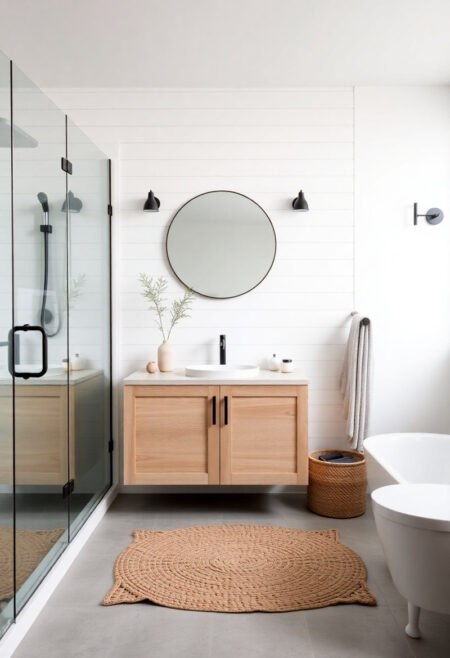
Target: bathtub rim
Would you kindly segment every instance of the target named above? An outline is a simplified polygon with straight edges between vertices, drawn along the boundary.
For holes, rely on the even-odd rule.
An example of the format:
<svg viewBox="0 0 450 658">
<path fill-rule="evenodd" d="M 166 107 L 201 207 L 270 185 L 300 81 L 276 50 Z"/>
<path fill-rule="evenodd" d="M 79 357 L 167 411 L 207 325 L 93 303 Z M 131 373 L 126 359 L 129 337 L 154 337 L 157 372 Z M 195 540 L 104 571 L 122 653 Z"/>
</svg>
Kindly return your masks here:
<svg viewBox="0 0 450 658">
<path fill-rule="evenodd" d="M 431 496 L 431 489 L 436 495 L 436 488 L 442 488 L 450 493 L 450 484 L 410 483 L 398 483 L 396 484 L 380 487 L 371 493 L 371 497 L 374 514 L 378 514 L 388 520 L 395 523 L 419 529 L 450 533 L 450 518 L 428 517 L 405 512 L 400 509 L 391 507 L 390 498 L 394 497 L 398 488 L 409 489 L 412 495 L 419 495 L 423 496 L 425 491 Z"/>
<path fill-rule="evenodd" d="M 408 437 L 414 439 L 422 438 L 425 440 L 433 439 L 439 441 L 450 441 L 450 434 L 441 433 L 419 432 L 406 432 L 386 433 L 372 435 L 363 440 L 363 445 L 364 451 L 380 466 L 399 484 L 411 484 L 411 482 L 398 472 L 390 462 L 384 458 L 385 456 L 379 452 L 380 444 L 389 443 L 387 442 L 404 440 Z"/>
</svg>

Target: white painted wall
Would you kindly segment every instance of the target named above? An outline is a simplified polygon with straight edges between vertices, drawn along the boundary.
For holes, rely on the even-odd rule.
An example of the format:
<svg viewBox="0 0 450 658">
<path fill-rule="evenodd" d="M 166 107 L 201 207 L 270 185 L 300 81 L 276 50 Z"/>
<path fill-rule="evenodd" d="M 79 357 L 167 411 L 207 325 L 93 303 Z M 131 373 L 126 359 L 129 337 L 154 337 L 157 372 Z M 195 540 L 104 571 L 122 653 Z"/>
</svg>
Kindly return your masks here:
<svg viewBox="0 0 450 658">
<path fill-rule="evenodd" d="M 448 346 L 450 322 L 450 202 L 450 100 L 448 87 L 389 88 L 357 88 L 355 100 L 352 89 L 246 90 L 153 90 L 145 89 L 59 90 L 51 95 L 107 153 L 119 148 L 115 247 L 117 251 L 117 380 L 155 356 L 159 338 L 144 299 L 140 296 L 137 275 L 140 271 L 169 276 L 171 297 L 182 292 L 164 259 L 163 241 L 168 223 L 179 206 L 195 194 L 217 188 L 235 189 L 254 198 L 272 217 L 280 246 L 273 271 L 259 288 L 240 298 L 223 302 L 197 297 L 191 318 L 173 333 L 179 365 L 218 358 L 218 333 L 227 333 L 230 360 L 262 361 L 274 351 L 295 358 L 297 369 L 311 378 L 310 448 L 343 445 L 344 430 L 338 380 L 356 284 L 356 308 L 373 319 L 375 368 L 371 431 L 421 430 L 450 431 L 449 404 L 450 381 Z M 412 203 L 417 199 L 423 212 L 433 205 L 441 206 L 448 216 L 440 227 L 412 226 Z M 293 214 L 289 202 L 302 186 L 312 209 L 308 214 Z M 146 215 L 141 209 L 150 187 L 162 201 L 160 214 Z"/>
<path fill-rule="evenodd" d="M 399 431 L 423 431 L 450 432 L 450 87 L 361 87 L 356 89 L 355 107 L 356 237 L 356 304 L 372 317 L 374 336 L 374 381 L 371 433 Z M 413 226 L 413 204 L 416 200 L 422 213 L 435 205 L 445 211 L 443 224 L 431 226 L 421 217 L 418 226 Z"/>
<path fill-rule="evenodd" d="M 218 360 L 219 333 L 226 333 L 229 362 L 255 361 L 262 364 L 274 352 L 294 359 L 298 371 L 310 378 L 310 435 L 312 448 L 341 445 L 344 429 L 338 380 L 344 349 L 349 315 L 353 307 L 353 89 L 320 89 L 292 90 L 80 90 L 51 94 L 104 150 L 118 142 L 120 146 L 119 194 L 114 221 L 119 223 L 118 253 L 119 282 L 118 379 L 156 357 L 156 349 L 161 340 L 145 299 L 141 296 L 137 277 L 140 271 L 169 277 L 171 298 L 182 292 L 164 257 L 165 231 L 175 211 L 193 195 L 213 189 L 232 189 L 252 197 L 266 209 L 274 224 L 278 240 L 277 260 L 268 278 L 252 293 L 228 301 L 196 297 L 191 318 L 173 332 L 178 364 Z M 150 187 L 162 201 L 159 214 L 145 214 L 141 209 Z M 306 214 L 292 212 L 291 201 L 303 187 L 312 211 Z"/>
</svg>

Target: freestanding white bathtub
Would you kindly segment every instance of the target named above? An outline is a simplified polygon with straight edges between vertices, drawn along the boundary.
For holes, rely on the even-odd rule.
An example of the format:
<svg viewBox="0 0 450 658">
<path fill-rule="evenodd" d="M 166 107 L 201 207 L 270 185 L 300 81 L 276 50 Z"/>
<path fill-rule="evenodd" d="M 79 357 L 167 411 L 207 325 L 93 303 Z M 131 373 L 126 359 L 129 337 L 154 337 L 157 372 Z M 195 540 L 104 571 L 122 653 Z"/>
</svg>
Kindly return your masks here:
<svg viewBox="0 0 450 658">
<path fill-rule="evenodd" d="M 398 484 L 381 487 L 371 493 L 376 525 L 394 583 L 399 591 L 408 600 L 408 623 L 405 630 L 410 637 L 420 638 L 419 623 L 420 608 L 450 614 L 450 435 L 401 433 L 380 435 L 367 438 L 364 442 L 364 448 Z"/>
</svg>

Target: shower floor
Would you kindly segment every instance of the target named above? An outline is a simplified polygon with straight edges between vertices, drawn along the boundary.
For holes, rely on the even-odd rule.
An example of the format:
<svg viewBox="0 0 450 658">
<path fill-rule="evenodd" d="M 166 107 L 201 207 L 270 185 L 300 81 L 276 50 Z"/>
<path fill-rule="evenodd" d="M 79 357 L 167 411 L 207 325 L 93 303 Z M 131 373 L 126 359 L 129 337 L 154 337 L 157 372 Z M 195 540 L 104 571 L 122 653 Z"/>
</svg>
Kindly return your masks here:
<svg viewBox="0 0 450 658">
<path fill-rule="evenodd" d="M 67 533 L 63 532 L 68 529 L 69 513 L 68 502 L 63 500 L 61 492 L 56 493 L 25 493 L 16 495 L 15 506 L 16 526 L 17 530 L 36 531 L 61 529 L 60 539 L 42 558 L 26 556 L 30 563 L 29 569 L 33 570 L 31 574 L 18 590 L 16 600 L 17 609 L 21 609 L 55 560 L 67 544 Z M 70 501 L 70 516 L 73 536 L 78 528 L 80 522 L 89 510 L 93 498 L 92 494 L 72 494 Z M 4 493 L 0 495 L 0 527 L 7 528 L 13 528 L 13 518 L 12 495 Z M 1 554 L 2 558 L 1 569 L 2 578 L 6 578 L 10 584 L 7 588 L 9 592 L 12 588 L 12 570 L 11 563 L 13 548 L 11 537 L 10 546 L 1 546 Z M 7 626 L 12 616 L 11 600 L 5 598 L 0 601 L 0 630 Z M 17 565 L 17 576 L 20 582 L 20 565 Z"/>
<path fill-rule="evenodd" d="M 16 527 L 31 530 L 39 530 L 55 528 L 67 528 L 69 512 L 67 502 L 63 500 L 61 492 L 40 494 L 30 493 L 17 494 L 15 503 L 16 507 Z M 13 523 L 12 516 L 12 496 L 8 494 L 0 494 L 0 525 L 11 527 Z M 92 498 L 92 494 L 72 494 L 70 498 L 70 516 L 72 520 L 79 515 Z"/>
</svg>

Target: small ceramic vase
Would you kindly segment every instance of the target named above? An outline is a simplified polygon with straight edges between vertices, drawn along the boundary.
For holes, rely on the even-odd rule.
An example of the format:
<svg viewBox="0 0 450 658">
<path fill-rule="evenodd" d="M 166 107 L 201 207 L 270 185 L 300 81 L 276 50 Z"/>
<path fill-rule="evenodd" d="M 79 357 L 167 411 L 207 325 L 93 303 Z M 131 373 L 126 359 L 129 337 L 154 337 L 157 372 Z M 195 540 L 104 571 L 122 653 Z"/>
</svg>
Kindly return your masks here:
<svg viewBox="0 0 450 658">
<path fill-rule="evenodd" d="M 277 358 L 276 354 L 273 354 L 273 356 L 269 361 L 269 370 L 272 371 L 280 371 L 281 367 L 281 363 L 279 359 Z"/>
<path fill-rule="evenodd" d="M 155 361 L 149 361 L 146 366 L 146 369 L 148 373 L 153 374 L 157 372 L 158 371 L 158 367 Z"/>
<path fill-rule="evenodd" d="M 174 370 L 175 364 L 175 356 L 174 349 L 169 342 L 165 341 L 158 348 L 158 367 L 161 372 L 170 372 Z"/>
</svg>

